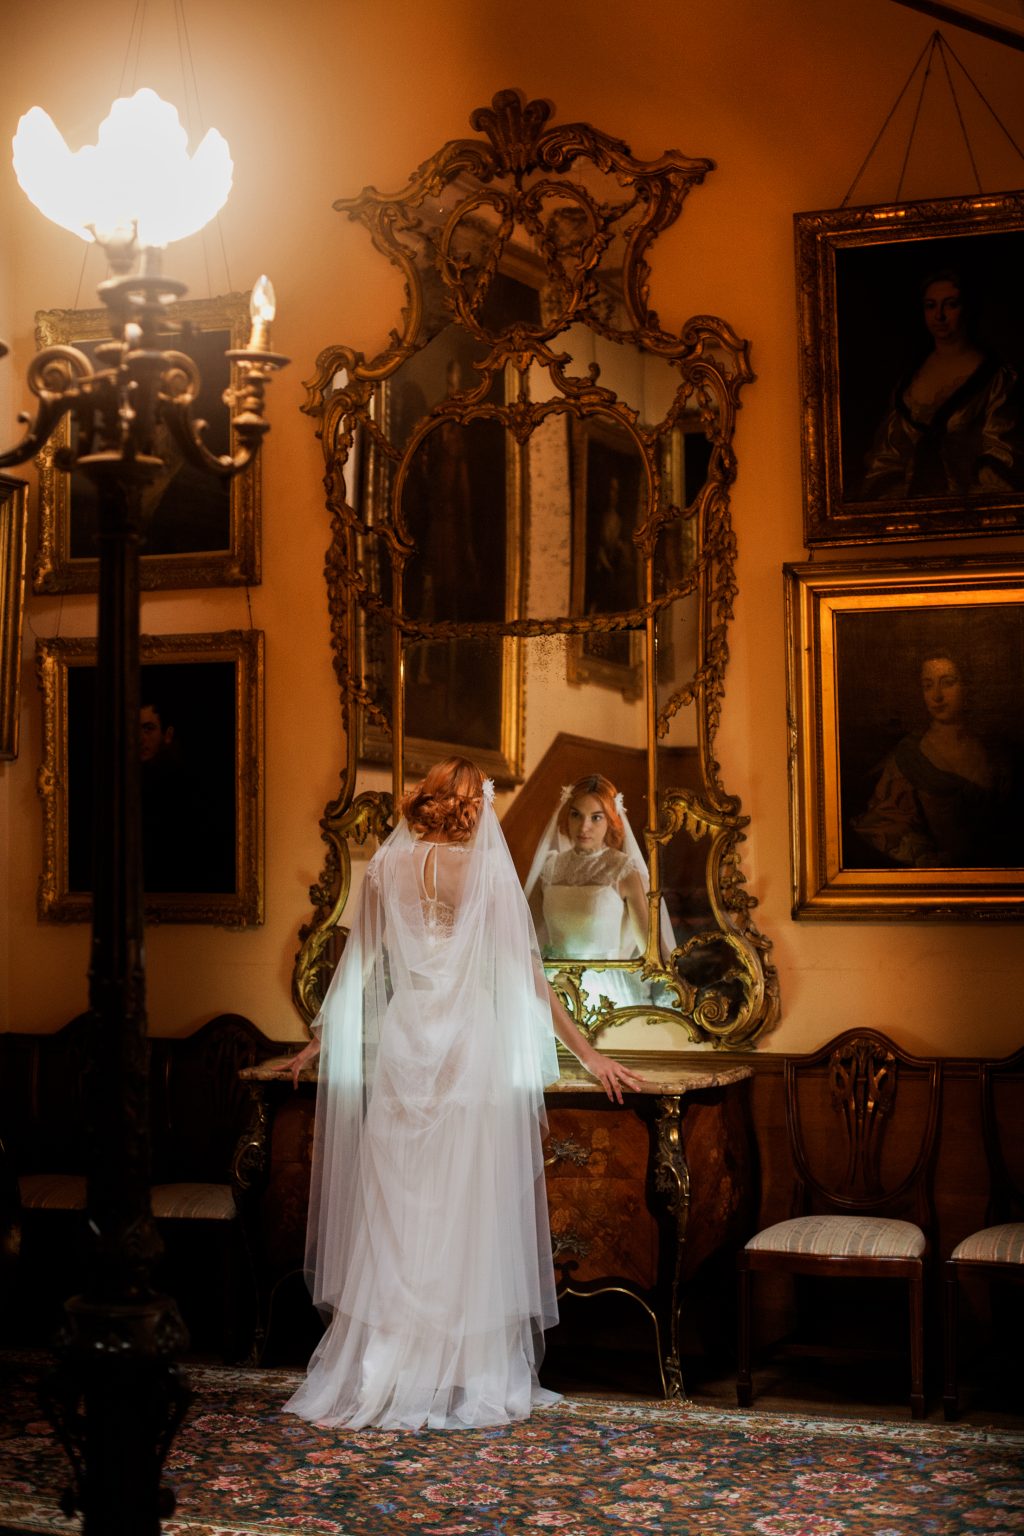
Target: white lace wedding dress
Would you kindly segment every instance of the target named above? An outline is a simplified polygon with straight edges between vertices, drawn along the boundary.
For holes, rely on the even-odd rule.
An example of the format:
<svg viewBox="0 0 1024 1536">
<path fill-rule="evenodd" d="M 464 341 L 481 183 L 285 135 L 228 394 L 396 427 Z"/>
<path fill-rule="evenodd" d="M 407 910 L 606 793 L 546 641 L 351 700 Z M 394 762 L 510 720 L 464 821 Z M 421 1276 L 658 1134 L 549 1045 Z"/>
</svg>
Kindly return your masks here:
<svg viewBox="0 0 1024 1536">
<path fill-rule="evenodd" d="M 485 801 L 473 839 L 467 845 L 427 843 L 402 822 L 371 862 L 344 955 L 316 1024 L 322 1034 L 309 1231 L 314 1300 L 332 1319 L 287 1410 L 322 1424 L 414 1429 L 499 1425 L 528 1417 L 532 1407 L 557 1399 L 537 1384 L 544 1330 L 558 1320 L 540 1143 L 544 1085 L 558 1076 L 549 1006 L 529 913 L 493 810 Z"/>
<path fill-rule="evenodd" d="M 549 957 L 604 960 L 634 958 L 640 951 L 640 944 L 632 929 L 628 909 L 619 885 L 636 866 L 627 852 L 606 846 L 592 851 L 549 851 L 538 873 L 542 898 L 544 954 Z M 584 970 L 580 983 L 594 1005 L 602 994 L 621 1008 L 651 1001 L 651 989 L 633 973 L 619 969 Z"/>
</svg>

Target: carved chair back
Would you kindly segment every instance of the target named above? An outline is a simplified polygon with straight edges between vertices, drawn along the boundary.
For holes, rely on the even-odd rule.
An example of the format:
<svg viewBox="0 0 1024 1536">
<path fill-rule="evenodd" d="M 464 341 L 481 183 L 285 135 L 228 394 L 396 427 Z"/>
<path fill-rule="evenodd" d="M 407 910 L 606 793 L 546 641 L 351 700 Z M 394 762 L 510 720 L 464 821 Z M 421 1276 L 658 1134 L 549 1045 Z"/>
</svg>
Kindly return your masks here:
<svg viewBox="0 0 1024 1536">
<path fill-rule="evenodd" d="M 821 1212 L 899 1216 L 914 1221 L 928 1233 L 933 1225 L 930 1178 L 936 1147 L 941 1077 L 939 1061 L 918 1058 L 900 1049 L 881 1032 L 856 1028 L 834 1038 L 815 1052 L 788 1058 L 785 1069 L 787 1126 L 797 1179 L 794 1215 Z"/>
</svg>

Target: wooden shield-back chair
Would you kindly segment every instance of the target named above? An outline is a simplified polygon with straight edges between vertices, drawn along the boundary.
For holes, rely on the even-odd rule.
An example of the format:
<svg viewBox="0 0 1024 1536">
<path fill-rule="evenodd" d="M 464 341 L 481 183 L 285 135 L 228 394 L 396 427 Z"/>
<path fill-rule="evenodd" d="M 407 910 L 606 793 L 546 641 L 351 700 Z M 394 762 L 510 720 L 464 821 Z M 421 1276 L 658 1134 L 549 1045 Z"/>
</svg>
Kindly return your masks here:
<svg viewBox="0 0 1024 1536">
<path fill-rule="evenodd" d="M 737 1396 L 740 1406 L 750 1406 L 753 1393 L 751 1370 L 751 1295 L 753 1274 L 764 1272 L 861 1280 L 894 1279 L 907 1283 L 909 1304 L 912 1415 L 924 1416 L 924 1275 L 932 1218 L 930 1183 L 937 1131 L 941 1077 L 939 1062 L 910 1056 L 877 1030 L 855 1029 L 841 1034 L 816 1051 L 787 1059 L 785 1069 L 787 1131 L 796 1175 L 794 1216 L 755 1233 L 738 1257 L 739 1287 Z"/>
</svg>

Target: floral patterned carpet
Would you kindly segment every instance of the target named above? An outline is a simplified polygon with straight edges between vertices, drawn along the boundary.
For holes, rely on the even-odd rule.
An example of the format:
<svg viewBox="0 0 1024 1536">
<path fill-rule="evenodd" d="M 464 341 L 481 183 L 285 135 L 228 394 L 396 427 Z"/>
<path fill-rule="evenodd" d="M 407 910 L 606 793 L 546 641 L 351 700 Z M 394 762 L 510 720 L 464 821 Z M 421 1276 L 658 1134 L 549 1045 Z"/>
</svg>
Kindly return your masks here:
<svg viewBox="0 0 1024 1536">
<path fill-rule="evenodd" d="M 709 1536 L 1013 1536 L 1024 1531 L 1024 1434 L 941 1425 L 815 1419 L 651 1401 L 573 1397 L 513 1428 L 455 1433 L 347 1432 L 317 1429 L 279 1410 L 300 1377 L 294 1372 L 203 1368 L 188 1371 L 197 1398 L 172 1448 L 166 1476 L 177 1496 L 177 1512 L 163 1527 L 172 1536 L 485 1536 L 635 1536 L 639 1533 Z M 0 1363 L 0 1528 L 20 1532 L 76 1532 L 79 1524 L 59 1514 L 55 1500 L 67 1480 L 65 1463 L 34 1397 L 38 1369 L 9 1359 Z"/>
</svg>

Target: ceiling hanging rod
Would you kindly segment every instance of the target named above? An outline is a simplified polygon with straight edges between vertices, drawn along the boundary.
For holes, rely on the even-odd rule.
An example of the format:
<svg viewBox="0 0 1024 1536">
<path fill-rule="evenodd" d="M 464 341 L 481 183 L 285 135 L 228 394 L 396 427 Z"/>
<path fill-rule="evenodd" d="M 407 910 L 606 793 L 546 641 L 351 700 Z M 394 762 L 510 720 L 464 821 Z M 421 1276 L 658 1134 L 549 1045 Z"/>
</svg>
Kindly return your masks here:
<svg viewBox="0 0 1024 1536">
<path fill-rule="evenodd" d="M 1019 51 L 1024 51 L 1024 14 L 1021 18 L 1021 30 L 1017 31 L 1013 27 L 978 16 L 958 5 L 942 3 L 942 0 L 893 0 L 898 4 L 932 16 L 938 20 L 976 34 Z"/>
</svg>

